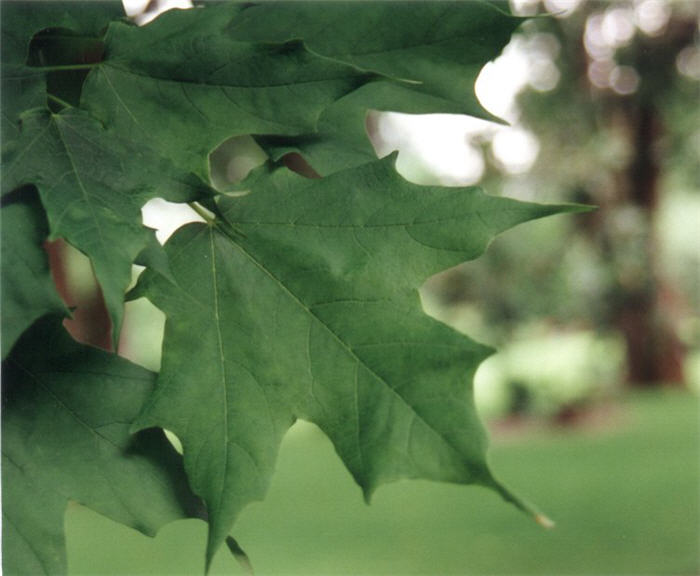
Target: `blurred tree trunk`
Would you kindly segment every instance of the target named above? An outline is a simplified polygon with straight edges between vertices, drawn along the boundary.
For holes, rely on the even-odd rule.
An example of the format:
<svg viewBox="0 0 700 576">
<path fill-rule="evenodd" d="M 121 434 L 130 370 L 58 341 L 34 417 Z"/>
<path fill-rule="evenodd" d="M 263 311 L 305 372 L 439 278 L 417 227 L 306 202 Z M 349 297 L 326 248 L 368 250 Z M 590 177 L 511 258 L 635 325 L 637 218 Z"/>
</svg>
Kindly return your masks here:
<svg viewBox="0 0 700 576">
<path fill-rule="evenodd" d="M 627 201 L 640 211 L 642 217 L 641 222 L 646 229 L 643 235 L 645 239 L 640 254 L 645 261 L 641 264 L 646 273 L 630 286 L 620 285 L 619 304 L 616 322 L 626 341 L 627 369 L 627 381 L 634 386 L 651 386 L 663 383 L 683 383 L 684 349 L 671 323 L 674 316 L 673 306 L 676 299 L 661 296 L 670 289 L 664 287 L 664 282 L 656 263 L 657 246 L 654 231 L 654 221 L 659 199 L 659 178 L 661 173 L 660 140 L 663 133 L 662 116 L 653 102 L 643 102 L 635 106 L 626 108 L 625 113 L 633 156 L 621 182 Z"/>
<path fill-rule="evenodd" d="M 113 349 L 111 339 L 111 321 L 98 284 L 95 278 L 82 278 L 79 286 L 70 280 L 71 274 L 71 260 L 69 252 L 72 248 L 61 239 L 45 243 L 45 249 L 47 253 L 52 274 L 58 293 L 72 312 L 72 318 L 64 320 L 64 325 L 68 331 L 77 341 L 109 351 Z"/>
<path fill-rule="evenodd" d="M 663 272 L 657 264 L 656 257 L 659 252 L 655 234 L 655 219 L 659 203 L 661 177 L 663 170 L 662 146 L 664 135 L 664 121 L 661 108 L 664 99 L 672 88 L 676 69 L 676 57 L 683 47 L 691 45 L 696 35 L 697 24 L 694 18 L 676 13 L 670 20 L 665 33 L 657 37 L 638 36 L 632 47 L 632 63 L 641 78 L 640 90 L 632 102 L 617 101 L 613 105 L 624 114 L 630 148 L 634 154 L 623 176 L 621 195 L 641 213 L 646 239 L 642 249 L 647 279 L 642 284 L 629 292 L 621 301 L 617 323 L 625 338 L 627 346 L 628 382 L 635 386 L 647 386 L 661 384 L 679 384 L 684 382 L 683 365 L 685 351 L 673 324 L 676 317 L 679 303 L 671 287 L 664 281 Z"/>
</svg>

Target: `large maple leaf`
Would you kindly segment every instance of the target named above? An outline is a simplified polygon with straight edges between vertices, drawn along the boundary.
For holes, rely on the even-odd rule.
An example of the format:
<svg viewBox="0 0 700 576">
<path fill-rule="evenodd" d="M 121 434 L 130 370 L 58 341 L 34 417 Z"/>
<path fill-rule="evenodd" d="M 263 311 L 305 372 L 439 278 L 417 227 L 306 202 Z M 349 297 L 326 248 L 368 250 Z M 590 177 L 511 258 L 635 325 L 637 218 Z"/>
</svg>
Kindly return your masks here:
<svg viewBox="0 0 700 576">
<path fill-rule="evenodd" d="M 474 408 L 470 383 L 477 366 L 492 351 L 425 315 L 421 310 L 418 288 L 429 275 L 480 255 L 494 235 L 519 223 L 578 207 L 537 205 L 484 195 L 478 188 L 421 187 L 405 181 L 395 171 L 393 157 L 317 180 L 308 180 L 284 169 L 253 175 L 248 182 L 253 191 L 240 198 L 222 198 L 218 205 L 225 222 L 190 225 L 178 231 L 165 246 L 170 257 L 170 279 L 147 269 L 132 296 L 145 295 L 167 315 L 162 368 L 155 393 L 134 426 L 139 429 L 158 425 L 176 433 L 183 442 L 185 465 L 194 491 L 206 501 L 210 517 L 209 560 L 226 535 L 240 510 L 251 501 L 262 498 L 268 486 L 282 435 L 297 417 L 315 422 L 333 440 L 336 450 L 368 498 L 380 483 L 408 477 L 488 485 L 522 508 L 527 507 L 494 479 L 485 460 L 486 438 Z"/>
</svg>

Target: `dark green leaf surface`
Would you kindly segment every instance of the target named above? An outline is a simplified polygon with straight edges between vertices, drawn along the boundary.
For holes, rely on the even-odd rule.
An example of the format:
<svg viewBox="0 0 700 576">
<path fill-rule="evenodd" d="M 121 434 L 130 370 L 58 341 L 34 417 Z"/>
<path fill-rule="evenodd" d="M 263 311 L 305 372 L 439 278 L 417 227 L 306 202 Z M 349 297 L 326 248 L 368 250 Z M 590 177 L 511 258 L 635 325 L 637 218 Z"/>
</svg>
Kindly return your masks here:
<svg viewBox="0 0 700 576">
<path fill-rule="evenodd" d="M 183 442 L 186 468 L 194 490 L 207 502 L 211 525 L 208 559 L 222 543 L 240 509 L 266 492 L 282 435 L 297 416 L 315 422 L 324 430 L 367 497 L 383 482 L 412 477 L 491 486 L 522 507 L 492 476 L 485 461 L 486 438 L 473 406 L 470 383 L 475 369 L 491 351 L 423 314 L 417 289 L 430 274 L 480 255 L 494 235 L 523 221 L 576 208 L 528 204 L 484 195 L 479 189 L 423 187 L 408 183 L 396 174 L 392 158 L 317 180 L 309 180 L 282 169 L 266 175 L 259 172 L 246 182 L 253 188 L 248 196 L 221 199 L 219 206 L 228 222 L 224 225 L 191 224 L 177 232 L 167 244 L 172 280 L 146 270 L 134 295 L 146 295 L 167 315 L 162 368 L 155 394 L 136 423 L 137 428 L 160 426 L 174 431 Z"/>
<path fill-rule="evenodd" d="M 387 110 L 416 114 L 439 113 L 457 113 L 492 119 L 492 115 L 482 108 L 474 93 L 474 83 L 483 65 L 498 56 L 522 20 L 508 15 L 484 2 L 268 2 L 247 8 L 232 23 L 228 31 L 234 38 L 257 42 L 277 42 L 300 38 L 311 51 L 380 75 L 386 79 L 373 81 L 329 107 L 319 119 L 318 134 L 295 138 L 261 138 L 260 142 L 273 158 L 293 150 L 304 154 L 318 173 L 323 175 L 364 163 L 374 158 L 374 151 L 365 133 L 365 116 L 368 109 Z M 388 82 L 389 78 L 401 82 Z"/>
<path fill-rule="evenodd" d="M 24 194 L 23 201 L 18 201 L 2 207 L 0 211 L 2 218 L 2 358 L 5 358 L 21 334 L 37 319 L 47 314 L 65 315 L 67 311 L 56 291 L 49 269 L 47 255 L 43 249 L 42 244 L 48 235 L 48 227 L 43 209 L 35 193 Z"/>
<path fill-rule="evenodd" d="M 35 110 L 24 115 L 20 138 L 4 150 L 2 179 L 3 195 L 27 184 L 35 184 L 47 213 L 52 239 L 62 237 L 90 257 L 112 320 L 115 342 L 119 332 L 123 310 L 123 295 L 131 279 L 131 265 L 135 258 L 149 242 L 149 231 L 142 226 L 140 208 L 151 197 L 159 195 L 174 201 L 184 201 L 196 198 L 208 190 L 194 178 L 178 180 L 167 177 L 174 171 L 170 164 L 139 147 L 138 142 L 126 142 L 106 133 L 101 124 L 79 110 L 69 109 L 59 114 L 51 114 L 47 111 Z"/>
<path fill-rule="evenodd" d="M 235 19 L 228 31 L 233 38 L 253 42 L 277 42 L 301 38 L 312 52 L 388 77 L 409 82 L 415 90 L 449 100 L 461 106 L 469 105 L 476 115 L 490 116 L 479 104 L 474 93 L 474 82 L 483 65 L 498 55 L 522 19 L 509 16 L 493 5 L 482 1 L 458 2 L 360 2 L 266 2 L 250 6 Z"/>
<path fill-rule="evenodd" d="M 92 2 L 61 2 L 11 1 L 0 4 L 1 21 L 2 65 L 2 138 L 5 143 L 15 137 L 18 129 L 17 123 L 20 114 L 23 110 L 46 106 L 46 74 L 43 70 L 27 66 L 30 42 L 34 34 L 47 28 L 66 29 L 77 35 L 97 37 L 105 26 L 112 20 L 124 15 L 121 2 L 108 1 Z"/>
<path fill-rule="evenodd" d="M 112 130 L 126 137 L 146 141 L 183 168 L 207 177 L 206 155 L 226 138 L 246 134 L 265 135 L 259 140 L 274 158 L 294 149 L 306 155 L 318 173 L 325 174 L 371 161 L 375 156 L 365 132 L 365 115 L 370 108 L 411 113 L 462 113 L 491 118 L 474 96 L 473 83 L 482 65 L 499 54 L 519 21 L 482 2 L 434 3 L 314 3 L 294 2 L 269 4 L 246 8 L 241 4 L 210 5 L 197 10 L 168 12 L 143 29 L 116 22 L 106 36 L 106 58 L 88 77 L 83 94 L 83 104 Z"/>
<path fill-rule="evenodd" d="M 530 510 L 495 479 L 486 462 L 486 439 L 470 393 L 474 371 L 490 350 L 423 314 L 417 289 L 430 275 L 480 255 L 495 235 L 519 223 L 577 207 L 536 205 L 487 196 L 475 188 L 416 187 L 395 174 L 394 157 L 377 162 L 364 127 L 369 109 L 415 113 L 463 113 L 487 117 L 472 89 L 480 67 L 499 53 L 520 21 L 482 2 L 212 3 L 192 11 L 170 11 L 141 29 L 124 21 L 106 23 L 122 13 L 119 3 L 3 3 L 3 149 L 2 194 L 13 201 L 3 208 L 3 357 L 19 337 L 3 368 L 3 562 L 6 572 L 54 573 L 66 571 L 62 526 L 66 501 L 72 499 L 150 534 L 195 502 L 185 487 L 179 461 L 158 430 L 130 438 L 127 430 L 158 426 L 174 431 L 182 441 L 189 482 L 206 503 L 210 528 L 206 564 L 224 541 L 245 565 L 248 559 L 228 534 L 242 507 L 266 494 L 282 437 L 297 417 L 317 423 L 326 433 L 367 498 L 383 483 L 406 477 L 487 485 L 524 510 Z M 167 316 L 162 369 L 155 389 L 152 374 L 117 357 L 75 344 L 52 316 L 65 311 L 53 291 L 41 246 L 48 226 L 31 187 L 36 187 L 47 218 L 50 239 L 62 237 L 91 258 L 113 325 L 113 340 L 118 338 L 125 294 L 134 261 L 148 266 L 132 295 L 150 298 Z M 214 198 L 208 179 L 208 154 L 227 138 L 252 134 L 274 161 L 290 151 L 300 152 L 325 179 L 307 180 L 284 169 L 260 168 L 242 185 L 249 195 Z M 141 206 L 156 195 L 177 202 L 198 200 L 217 215 L 215 221 L 180 228 L 163 250 L 141 222 Z M 31 35 L 52 28 L 34 41 L 27 61 Z"/>
<path fill-rule="evenodd" d="M 145 141 L 176 162 L 178 166 L 206 177 L 208 173 L 207 154 L 228 137 L 247 134 L 298 134 L 314 132 L 320 113 L 330 104 L 364 82 L 367 76 L 353 68 L 309 53 L 300 42 L 293 41 L 285 44 L 253 44 L 232 40 L 225 31 L 241 9 L 238 4 L 223 4 L 196 10 L 168 12 L 149 25 L 141 28 L 116 23 L 111 26 L 106 38 L 106 58 L 88 77 L 83 93 L 83 105 L 121 136 Z"/>
<path fill-rule="evenodd" d="M 74 500 L 120 522 L 153 536 L 161 525 L 195 512 L 197 502 L 187 487 L 181 461 L 160 431 L 149 431 L 146 435 L 130 436 L 128 427 L 152 390 L 155 375 L 119 357 L 74 343 L 55 318 L 38 322 L 20 340 L 3 367 L 2 470 L 3 574 L 65 574 L 67 570 L 62 518 L 68 500 Z"/>
<path fill-rule="evenodd" d="M 384 110 L 391 110 L 414 114 L 445 113 L 464 113 L 466 107 L 444 99 L 412 90 L 409 86 L 381 80 L 375 80 L 366 84 L 335 102 L 325 109 L 319 119 L 316 133 L 297 137 L 271 136 L 255 138 L 272 159 L 277 160 L 286 153 L 297 152 L 303 155 L 319 175 L 327 175 L 345 169 L 354 167 L 376 160 L 376 154 L 366 132 L 366 116 L 369 109 Z"/>
</svg>

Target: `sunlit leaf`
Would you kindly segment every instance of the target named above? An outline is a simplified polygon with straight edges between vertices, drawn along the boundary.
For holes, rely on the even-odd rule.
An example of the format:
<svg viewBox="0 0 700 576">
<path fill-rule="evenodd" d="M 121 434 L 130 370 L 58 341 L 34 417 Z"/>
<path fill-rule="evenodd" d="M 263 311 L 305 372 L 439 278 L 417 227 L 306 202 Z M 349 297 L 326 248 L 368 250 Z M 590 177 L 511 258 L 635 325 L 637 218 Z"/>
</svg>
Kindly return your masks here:
<svg viewBox="0 0 700 576">
<path fill-rule="evenodd" d="M 167 315 L 163 362 L 156 392 L 137 422 L 137 428 L 160 426 L 174 431 L 183 442 L 186 470 L 196 493 L 206 501 L 210 516 L 209 560 L 225 538 L 240 510 L 249 502 L 263 497 L 269 484 L 281 438 L 296 417 L 311 420 L 323 429 L 368 499 L 380 483 L 410 477 L 490 486 L 520 506 L 525 507 L 494 479 L 485 461 L 486 439 L 473 404 L 470 381 L 478 365 L 492 351 L 423 314 L 417 289 L 429 275 L 481 254 L 494 235 L 523 221 L 576 208 L 529 204 L 485 195 L 477 188 L 422 187 L 408 183 L 395 173 L 393 158 L 317 180 L 308 180 L 281 168 L 267 177 L 253 175 L 250 195 L 220 201 L 227 225 L 191 224 L 177 232 L 167 244 L 172 279 L 146 270 L 134 295 L 145 295 Z"/>
</svg>

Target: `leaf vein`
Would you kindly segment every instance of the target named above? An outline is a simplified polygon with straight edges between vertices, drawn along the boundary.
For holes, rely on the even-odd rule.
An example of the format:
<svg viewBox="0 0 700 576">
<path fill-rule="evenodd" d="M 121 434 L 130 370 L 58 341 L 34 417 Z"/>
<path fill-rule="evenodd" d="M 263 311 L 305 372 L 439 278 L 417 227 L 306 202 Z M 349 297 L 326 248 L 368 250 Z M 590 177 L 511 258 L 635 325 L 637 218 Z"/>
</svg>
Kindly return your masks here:
<svg viewBox="0 0 700 576">
<path fill-rule="evenodd" d="M 349 345 L 342 340 L 320 317 L 313 313 L 312 309 L 309 307 L 268 269 L 249 252 L 241 244 L 230 237 L 226 236 L 233 246 L 234 246 L 256 266 L 274 281 L 276 285 L 285 292 L 304 310 L 311 316 L 316 319 L 341 346 L 345 350 L 347 354 L 353 358 L 365 368 L 390 390 L 410 412 L 414 413 L 419 420 L 431 431 L 443 441 L 457 454 L 461 457 L 461 451 L 453 443 L 450 439 L 446 437 L 429 424 L 417 410 L 393 387 L 380 375 L 360 358 Z"/>
</svg>

